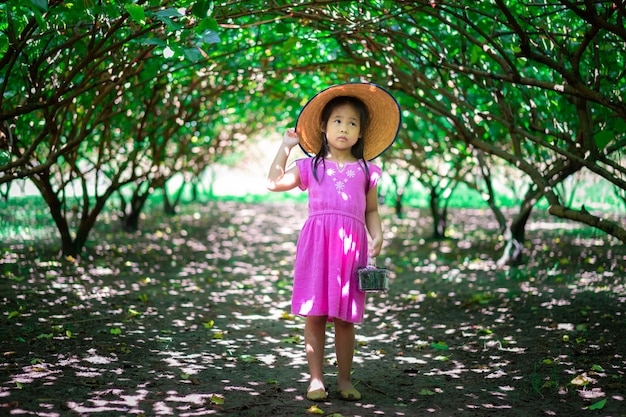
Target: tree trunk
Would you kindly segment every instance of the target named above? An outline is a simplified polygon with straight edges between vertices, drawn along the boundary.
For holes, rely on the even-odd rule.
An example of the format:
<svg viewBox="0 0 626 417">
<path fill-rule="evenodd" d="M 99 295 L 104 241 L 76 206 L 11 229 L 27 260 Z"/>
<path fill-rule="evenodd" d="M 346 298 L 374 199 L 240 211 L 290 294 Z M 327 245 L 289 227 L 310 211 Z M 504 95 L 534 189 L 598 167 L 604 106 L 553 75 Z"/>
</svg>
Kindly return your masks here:
<svg viewBox="0 0 626 417">
<path fill-rule="evenodd" d="M 71 256 L 75 257 L 79 254 L 75 247 L 69 228 L 66 216 L 64 214 L 61 201 L 58 196 L 54 191 L 50 183 L 50 175 L 49 171 L 44 171 L 31 177 L 31 179 L 40 192 L 46 203 L 61 239 L 61 251 L 64 256 Z"/>
<path fill-rule="evenodd" d="M 169 196 L 167 192 L 167 187 L 165 182 L 162 187 L 164 206 L 164 210 L 165 214 L 170 215 L 175 215 L 178 207 L 181 201 L 183 193 L 185 189 L 187 182 L 184 180 L 178 190 L 176 190 L 174 200 L 172 201 Z"/>
<path fill-rule="evenodd" d="M 115 190 L 108 188 L 106 193 L 96 198 L 95 204 L 90 210 L 89 203 L 89 197 L 86 196 L 82 211 L 81 218 L 76 231 L 76 235 L 74 241 L 74 247 L 77 254 L 72 256 L 78 256 L 83 250 L 87 242 L 88 238 L 96 223 L 98 217 L 104 208 L 106 203 Z"/>
<path fill-rule="evenodd" d="M 3 202 L 8 202 L 12 182 L 7 182 L 7 183 L 0 185 L 0 195 L 2 198 Z"/>
<path fill-rule="evenodd" d="M 165 214 L 168 215 L 175 215 L 176 211 L 176 204 L 171 201 L 167 192 L 167 190 L 165 184 L 162 188 L 163 198 L 163 209 Z"/>
<path fill-rule="evenodd" d="M 523 250 L 525 242 L 525 228 L 532 212 L 533 206 L 530 202 L 536 197 L 536 192 L 528 192 L 518 214 L 514 218 L 510 225 L 506 229 L 503 235 L 505 243 L 503 254 L 497 262 L 498 266 L 510 265 L 513 266 L 522 264 L 523 260 Z"/>
<path fill-rule="evenodd" d="M 403 191 L 401 190 L 397 190 L 395 196 L 394 200 L 395 206 L 395 213 L 398 219 L 402 219 L 404 217 L 403 208 Z"/>
<path fill-rule="evenodd" d="M 47 171 L 31 178 L 46 202 L 61 238 L 61 252 L 63 256 L 77 258 L 84 249 L 90 233 L 113 190 L 109 189 L 102 195 L 96 198 L 96 202 L 94 207 L 90 207 L 89 195 L 84 194 L 83 199 L 82 206 L 78 205 L 74 210 L 75 214 L 81 216 L 77 225 L 75 237 L 72 237 L 68 220 L 68 215 L 70 211 L 64 209 L 64 203 L 53 190 L 49 180 L 49 173 Z M 86 184 L 83 184 L 83 190 L 86 190 Z"/>
<path fill-rule="evenodd" d="M 487 191 L 487 203 L 494 215 L 499 225 L 499 233 L 504 235 L 506 228 L 506 218 L 496 203 L 495 193 L 493 187 L 492 176 L 489 167 L 485 161 L 483 155 L 483 151 L 477 149 L 476 153 L 482 177 L 485 182 L 485 184 Z"/>
<path fill-rule="evenodd" d="M 131 209 L 129 213 L 128 213 L 122 217 L 122 226 L 125 231 L 129 233 L 136 232 L 139 228 L 139 218 L 142 210 L 137 210 Z"/>
<path fill-rule="evenodd" d="M 403 219 L 403 212 L 402 197 L 403 191 L 400 187 L 397 175 L 392 174 L 390 177 L 395 189 L 394 196 L 394 202 L 395 214 L 398 219 Z"/>
<path fill-rule="evenodd" d="M 447 229 L 447 203 L 441 211 L 440 208 L 440 196 L 438 192 L 437 187 L 430 187 L 430 202 L 429 200 L 430 209 L 433 220 L 433 232 L 432 239 L 441 239 L 445 238 L 446 233 Z"/>
<path fill-rule="evenodd" d="M 191 184 L 191 201 L 194 202 L 198 202 L 199 200 L 199 179 L 197 176 L 193 176 L 190 182 Z"/>
<path fill-rule="evenodd" d="M 124 230 L 129 233 L 136 232 L 139 228 L 139 219 L 146 202 L 150 194 L 150 187 L 146 181 L 143 181 L 134 191 L 128 203 L 120 192 L 120 200 L 121 222 Z M 146 189 L 142 192 L 142 188 Z"/>
</svg>

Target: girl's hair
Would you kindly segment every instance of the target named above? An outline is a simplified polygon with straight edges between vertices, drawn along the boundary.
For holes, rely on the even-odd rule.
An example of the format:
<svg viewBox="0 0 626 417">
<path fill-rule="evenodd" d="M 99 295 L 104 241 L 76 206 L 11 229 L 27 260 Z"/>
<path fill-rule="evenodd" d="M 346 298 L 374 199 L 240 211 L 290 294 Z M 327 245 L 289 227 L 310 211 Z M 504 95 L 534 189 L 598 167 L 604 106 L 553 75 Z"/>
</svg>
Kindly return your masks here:
<svg viewBox="0 0 626 417">
<path fill-rule="evenodd" d="M 362 134 L 366 129 L 369 121 L 367 109 L 365 105 L 360 99 L 349 96 L 340 96 L 334 98 L 327 103 L 322 112 L 321 126 L 325 128 L 334 109 L 339 106 L 347 104 L 352 106 L 356 110 L 360 117 L 360 132 L 358 140 L 351 148 L 351 153 L 362 165 L 365 171 L 366 177 L 366 194 L 369 189 L 369 170 L 367 162 L 364 158 L 364 147 L 365 143 Z M 317 170 L 321 162 L 325 173 L 325 157 L 330 153 L 325 131 L 321 131 L 321 146 L 320 150 L 313 159 L 313 172 L 315 179 L 319 182 Z"/>
</svg>

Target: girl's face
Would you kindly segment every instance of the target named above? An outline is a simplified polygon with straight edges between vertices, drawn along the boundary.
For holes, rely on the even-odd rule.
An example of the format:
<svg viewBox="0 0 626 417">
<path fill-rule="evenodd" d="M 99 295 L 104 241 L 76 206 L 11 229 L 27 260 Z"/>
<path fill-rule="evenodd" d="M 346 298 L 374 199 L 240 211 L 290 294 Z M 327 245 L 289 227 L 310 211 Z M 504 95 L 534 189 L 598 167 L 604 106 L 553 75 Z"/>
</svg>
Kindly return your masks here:
<svg viewBox="0 0 626 417">
<path fill-rule="evenodd" d="M 350 151 L 358 140 L 361 131 L 360 118 L 359 114 L 355 108 L 349 104 L 343 104 L 334 108 L 325 127 L 325 131 L 329 147 L 331 151 Z"/>
</svg>

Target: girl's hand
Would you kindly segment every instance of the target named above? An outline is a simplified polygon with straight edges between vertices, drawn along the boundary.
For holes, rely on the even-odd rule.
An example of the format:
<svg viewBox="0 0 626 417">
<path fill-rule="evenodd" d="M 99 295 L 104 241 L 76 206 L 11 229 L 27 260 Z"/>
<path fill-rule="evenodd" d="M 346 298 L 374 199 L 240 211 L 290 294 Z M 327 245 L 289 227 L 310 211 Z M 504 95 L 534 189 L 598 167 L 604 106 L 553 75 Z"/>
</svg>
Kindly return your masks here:
<svg viewBox="0 0 626 417">
<path fill-rule="evenodd" d="M 380 253 L 382 248 L 383 240 L 382 236 L 377 236 L 372 238 L 372 242 L 369 249 L 369 253 L 368 255 L 373 258 L 377 257 Z"/>
<path fill-rule="evenodd" d="M 296 132 L 294 128 L 288 128 L 283 137 L 283 144 L 291 148 L 299 144 L 300 140 L 300 139 Z"/>
</svg>

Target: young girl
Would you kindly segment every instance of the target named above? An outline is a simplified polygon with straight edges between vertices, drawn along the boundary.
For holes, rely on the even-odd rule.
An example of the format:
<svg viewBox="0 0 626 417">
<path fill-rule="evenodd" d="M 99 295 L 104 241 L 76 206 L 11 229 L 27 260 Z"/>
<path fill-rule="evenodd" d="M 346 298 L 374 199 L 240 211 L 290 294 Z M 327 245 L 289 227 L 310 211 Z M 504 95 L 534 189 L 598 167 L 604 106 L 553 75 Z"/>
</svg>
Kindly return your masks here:
<svg viewBox="0 0 626 417">
<path fill-rule="evenodd" d="M 327 398 L 323 369 L 326 322 L 333 321 L 335 328 L 335 346 L 338 369 L 337 385 L 340 396 L 347 400 L 358 400 L 362 397 L 350 381 L 355 340 L 355 324 L 363 321 L 365 294 L 358 290 L 358 268 L 366 266 L 368 256 L 375 257 L 380 253 L 383 241 L 381 222 L 378 210 L 377 184 L 382 169 L 366 161 L 375 158 L 393 143 L 400 127 L 400 108 L 396 101 L 387 91 L 376 85 L 363 83 L 349 83 L 331 87 L 319 93 L 307 103 L 300 113 L 295 129 L 289 129 L 284 135 L 281 146 L 270 168 L 268 176 L 268 189 L 272 191 L 285 191 L 298 187 L 309 192 L 309 215 L 298 240 L 295 265 L 292 312 L 306 317 L 304 334 L 306 353 L 310 374 L 310 384 L 307 391 L 307 399 L 320 402 Z M 312 157 L 297 160 L 294 166 L 286 171 L 286 163 L 293 147 L 298 145 Z M 368 245 L 368 231 L 372 245 Z"/>
</svg>

